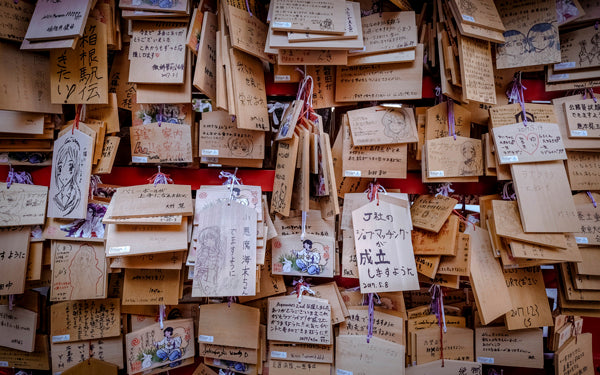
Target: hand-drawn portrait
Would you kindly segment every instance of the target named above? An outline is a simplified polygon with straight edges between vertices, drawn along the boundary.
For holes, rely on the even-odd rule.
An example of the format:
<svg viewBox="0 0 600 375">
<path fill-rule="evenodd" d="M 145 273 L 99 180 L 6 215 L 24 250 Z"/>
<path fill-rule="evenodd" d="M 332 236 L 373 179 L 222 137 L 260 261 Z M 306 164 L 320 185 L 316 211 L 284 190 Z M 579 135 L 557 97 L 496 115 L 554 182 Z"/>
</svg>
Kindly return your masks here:
<svg viewBox="0 0 600 375">
<path fill-rule="evenodd" d="M 293 121 L 298 119 L 296 118 L 298 110 L 297 105 L 302 102 L 293 101 L 285 110 L 282 116 L 282 121 L 276 139 L 277 140 L 289 137 L 289 133 L 294 129 L 296 125 Z"/>
<path fill-rule="evenodd" d="M 161 329 L 159 323 L 154 324 L 133 333 L 127 334 L 127 351 L 128 373 L 140 373 L 144 371 L 161 367 L 170 368 L 176 367 L 182 364 L 184 359 L 194 356 L 194 346 L 191 341 L 193 336 L 193 321 L 190 319 L 178 319 L 164 321 L 164 329 Z"/>
<path fill-rule="evenodd" d="M 275 189 L 272 196 L 272 205 L 273 209 L 278 210 L 283 210 L 286 206 L 286 202 L 287 186 L 283 182 L 276 191 Z"/>
<path fill-rule="evenodd" d="M 279 264 L 276 268 L 292 275 L 303 275 L 318 276 L 322 274 L 327 266 L 329 258 L 329 246 L 309 239 L 301 240 L 301 249 L 292 249 L 288 252 L 280 255 L 278 259 Z M 280 245 L 277 249 L 281 248 L 281 242 L 276 243 Z"/>
<path fill-rule="evenodd" d="M 560 46 L 557 29 L 550 23 L 539 23 L 532 26 L 528 32 L 527 37 L 527 44 L 528 52 L 533 53 L 544 53 L 545 51 L 556 50 L 560 50 Z"/>
<path fill-rule="evenodd" d="M 93 203 L 88 203 L 86 219 L 77 219 L 68 224 L 60 225 L 60 230 L 67 232 L 66 237 L 87 238 L 103 238 L 104 236 L 105 227 L 102 220 L 106 212 L 107 207 L 104 205 Z"/>
<path fill-rule="evenodd" d="M 238 157 L 245 157 L 250 156 L 253 150 L 253 146 L 252 141 L 248 138 L 244 138 L 236 136 L 231 136 L 227 141 L 227 146 L 231 152 L 233 156 Z"/>
<path fill-rule="evenodd" d="M 600 31 L 596 31 L 590 39 L 591 49 L 587 52 L 587 40 L 581 40 L 579 44 L 580 44 L 579 59 L 579 64 L 584 67 L 593 64 L 596 58 L 600 64 Z"/>
<path fill-rule="evenodd" d="M 478 164 L 480 161 L 477 157 L 477 153 L 475 149 L 475 145 L 472 143 L 467 141 L 462 144 L 461 148 L 462 162 L 459 169 L 459 176 L 469 176 L 476 175 L 479 169 Z"/>
<path fill-rule="evenodd" d="M 79 184 L 81 180 L 81 161 L 85 159 L 79 143 L 76 138 L 72 137 L 67 139 L 65 143 L 61 145 L 57 151 L 57 158 L 56 167 L 53 172 L 55 179 L 57 191 L 53 198 L 54 202 L 61 212 L 62 215 L 68 215 L 81 203 L 81 193 Z"/>
<path fill-rule="evenodd" d="M 98 259 L 94 248 L 88 244 L 82 244 L 75 253 L 68 267 L 68 275 L 71 288 L 70 299 L 86 299 L 94 297 L 103 297 L 104 293 L 105 268 L 100 268 L 100 262 L 105 262 L 105 259 Z M 64 245 L 69 247 L 72 245 Z"/>
<path fill-rule="evenodd" d="M 409 121 L 406 117 L 406 113 L 401 109 L 397 110 L 391 109 L 386 109 L 381 121 L 384 127 L 384 134 L 388 137 L 395 141 L 400 141 L 406 138 L 410 135 L 410 126 Z"/>
<path fill-rule="evenodd" d="M 526 38 L 524 34 L 517 30 L 508 30 L 503 33 L 505 39 L 505 43 L 497 45 L 497 51 L 498 55 L 508 56 L 511 58 L 522 58 L 526 51 Z"/>
<path fill-rule="evenodd" d="M 219 288 L 219 273 L 224 269 L 226 257 L 225 251 L 226 243 L 225 239 L 221 236 L 220 228 L 217 226 L 203 228 L 198 235 L 198 243 L 196 253 L 197 259 L 202 259 L 202 262 L 195 262 L 195 279 L 199 280 L 203 294 L 207 296 L 215 296 Z"/>
</svg>

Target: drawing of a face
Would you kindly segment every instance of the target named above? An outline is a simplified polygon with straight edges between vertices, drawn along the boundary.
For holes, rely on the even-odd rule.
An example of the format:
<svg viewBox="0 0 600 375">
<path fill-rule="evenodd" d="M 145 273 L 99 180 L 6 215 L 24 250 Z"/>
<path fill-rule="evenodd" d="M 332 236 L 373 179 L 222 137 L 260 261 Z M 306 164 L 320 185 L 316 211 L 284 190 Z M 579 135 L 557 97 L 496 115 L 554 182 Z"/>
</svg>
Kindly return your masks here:
<svg viewBox="0 0 600 375">
<path fill-rule="evenodd" d="M 245 138 L 231 137 L 228 141 L 228 146 L 231 151 L 233 155 L 241 157 L 250 155 L 252 151 L 253 147 L 252 143 L 249 139 Z"/>
<path fill-rule="evenodd" d="M 95 264 L 93 263 L 97 263 L 97 262 L 93 253 L 93 248 L 89 246 L 83 245 L 78 252 L 75 262 L 78 266 L 91 266 Z"/>
<path fill-rule="evenodd" d="M 465 160 L 473 160 L 476 154 L 473 144 L 469 143 L 464 143 L 462 146 L 462 153 Z"/>
<path fill-rule="evenodd" d="M 533 26 L 529 31 L 527 36 L 527 40 L 530 48 L 530 52 L 539 52 L 543 51 L 547 49 L 555 48 L 558 44 L 556 39 L 557 35 L 553 26 L 549 23 L 541 23 Z"/>
<path fill-rule="evenodd" d="M 384 126 L 384 134 L 389 137 L 395 140 L 399 140 L 406 137 L 408 134 L 408 127 L 406 123 L 406 114 L 402 111 L 386 111 L 382 119 L 382 122 Z"/>
<path fill-rule="evenodd" d="M 499 56 L 500 55 L 508 55 L 513 57 L 517 57 L 522 56 L 525 52 L 525 36 L 520 32 L 516 30 L 509 30 L 503 33 L 503 35 L 505 38 L 505 43 L 497 46 Z"/>
<path fill-rule="evenodd" d="M 59 151 L 59 156 L 55 176 L 59 186 L 61 188 L 69 184 L 74 183 L 79 171 L 79 162 L 78 164 L 80 149 L 78 142 L 74 139 L 67 141 L 63 147 Z"/>
</svg>

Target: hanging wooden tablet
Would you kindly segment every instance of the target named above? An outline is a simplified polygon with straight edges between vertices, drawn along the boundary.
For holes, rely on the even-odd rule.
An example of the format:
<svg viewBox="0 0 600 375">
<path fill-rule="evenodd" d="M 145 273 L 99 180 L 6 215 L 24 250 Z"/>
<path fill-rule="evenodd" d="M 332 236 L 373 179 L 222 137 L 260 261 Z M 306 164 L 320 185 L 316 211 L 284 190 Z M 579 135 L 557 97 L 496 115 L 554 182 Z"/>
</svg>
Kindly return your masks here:
<svg viewBox="0 0 600 375">
<path fill-rule="evenodd" d="M 362 26 L 360 20 L 360 4 L 357 2 L 346 1 L 345 14 L 344 20 L 345 22 L 344 34 L 339 35 L 335 34 L 325 34 L 306 32 L 295 32 L 293 31 L 287 32 L 287 35 L 289 42 L 294 43 L 305 44 L 305 42 L 330 40 L 363 39 L 362 34 Z"/>
<path fill-rule="evenodd" d="M 558 29 L 555 25 L 556 19 L 556 2 L 552 0 L 545 0 L 535 4 L 522 1 L 507 3 L 496 3 L 499 14 L 506 29 L 504 36 L 506 40 L 504 44 L 499 44 L 496 49 L 497 68 L 502 69 L 556 63 L 561 61 L 561 55 Z"/>
<path fill-rule="evenodd" d="M 470 235 L 471 245 L 470 281 L 475 295 L 480 319 L 484 324 L 488 324 L 492 321 L 508 312 L 512 307 L 509 293 L 504 280 L 501 267 L 497 259 L 493 257 L 489 235 L 487 231 L 478 227 L 468 224 L 465 234 Z"/>
<path fill-rule="evenodd" d="M 503 269 L 504 276 L 513 307 L 505 316 L 507 328 L 511 330 L 549 326 L 553 325 L 552 315 L 546 294 L 544 280 L 540 267 L 530 267 L 532 268 Z"/>
<path fill-rule="evenodd" d="M 579 69 L 600 66 L 597 60 L 597 53 L 599 33 L 597 29 L 593 26 L 589 26 L 560 34 L 560 46 L 561 58 L 559 63 L 554 64 L 554 70 L 558 71 Z"/>
<path fill-rule="evenodd" d="M 122 297 L 122 305 L 175 305 L 178 303 L 180 279 L 180 269 L 125 269 L 124 274 Z"/>
<path fill-rule="evenodd" d="M 401 345 L 373 336 L 368 344 L 364 336 L 342 335 L 336 336 L 336 348 L 335 365 L 337 373 L 344 374 L 354 373 L 373 374 L 377 373 L 386 374 L 398 372 L 404 374 L 405 360 L 405 346 Z M 373 358 L 369 361 L 365 361 L 364 358 Z"/>
<path fill-rule="evenodd" d="M 25 291 L 25 285 L 30 239 L 31 227 L 24 226 L 18 227 L 10 227 L 0 228 L 0 239 L 2 242 L 0 253 L 0 295 L 7 295 L 20 294 Z"/>
<path fill-rule="evenodd" d="M 501 326 L 499 327 L 480 327 L 475 329 L 475 350 L 477 362 L 491 365 L 533 368 L 543 368 L 544 364 L 542 330 L 537 328 L 522 330 L 508 331 L 506 327 Z M 498 345 L 505 349 L 498 352 Z"/>
<path fill-rule="evenodd" d="M 94 358 L 90 358 L 84 361 L 61 373 L 67 375 L 102 375 L 106 374 L 109 375 L 118 375 L 118 368 L 116 365 Z"/>
<path fill-rule="evenodd" d="M 447 137 L 450 136 L 448 122 L 448 102 L 443 102 L 426 110 L 425 140 Z M 454 131 L 457 136 L 466 137 L 470 137 L 471 116 L 471 112 L 464 107 L 456 103 L 453 103 L 453 113 L 455 125 Z"/>
<path fill-rule="evenodd" d="M 556 351 L 555 358 L 556 373 L 560 375 L 568 375 L 575 374 L 590 375 L 594 374 L 593 352 L 592 345 L 592 333 L 583 333 L 572 338 Z"/>
<path fill-rule="evenodd" d="M 294 173 L 296 162 L 298 146 L 298 137 L 293 137 L 292 139 L 285 141 L 278 142 L 277 160 L 276 165 L 271 206 L 271 214 L 276 212 L 288 217 L 291 203 L 292 191 L 291 187 L 293 183 Z"/>
<path fill-rule="evenodd" d="M 300 3 L 290 0 L 277 0 L 271 5 L 272 9 L 272 15 L 270 27 L 275 30 L 290 31 L 308 31 L 317 33 L 334 34 L 343 34 L 345 24 L 344 20 L 345 8 L 345 0 L 312 0 Z"/>
<path fill-rule="evenodd" d="M 414 346 L 416 349 L 416 363 L 419 365 L 440 359 L 440 352 L 443 350 L 444 359 L 455 360 L 470 361 L 474 361 L 473 330 L 468 328 L 449 327 L 440 339 L 440 332 L 438 327 L 434 327 L 416 331 L 414 336 L 415 338 Z"/>
<path fill-rule="evenodd" d="M 455 15 L 463 23 L 475 25 L 483 28 L 495 30 L 502 32 L 506 31 L 495 4 L 492 0 L 479 0 L 467 2 L 454 0 L 449 3 L 450 7 Z"/>
<path fill-rule="evenodd" d="M 411 207 L 411 217 L 412 223 L 415 227 L 438 233 L 450 215 L 455 206 L 458 202 L 456 199 L 440 195 L 436 196 L 428 195 L 420 195 Z"/>
<path fill-rule="evenodd" d="M 152 84 L 142 83 L 136 84 L 136 96 L 137 103 L 154 103 L 167 104 L 188 103 L 192 101 L 192 69 L 191 54 L 186 52 L 185 61 L 183 84 L 166 85 L 158 83 L 159 84 Z"/>
<path fill-rule="evenodd" d="M 75 49 L 60 49 L 52 50 L 50 54 L 50 63 L 52 94 L 51 99 L 52 103 L 61 104 L 103 104 L 108 103 L 108 81 L 106 31 L 106 25 L 90 17 L 87 23 L 85 30 Z"/>
<path fill-rule="evenodd" d="M 202 24 L 202 30 L 200 34 L 200 39 L 198 43 L 198 56 L 196 62 L 196 66 L 193 81 L 193 86 L 199 90 L 211 99 L 215 100 L 217 93 L 217 85 L 216 81 L 217 73 L 217 68 L 222 70 L 222 66 L 216 66 L 217 54 L 216 42 L 217 22 L 217 16 L 213 13 L 209 12 L 205 12 Z"/>
<path fill-rule="evenodd" d="M 198 245 L 196 251 L 192 296 L 196 297 L 231 296 L 237 296 L 254 295 L 256 291 L 256 215 L 254 209 L 236 202 L 221 202 L 203 210 L 201 214 L 201 220 L 198 224 Z"/>
<path fill-rule="evenodd" d="M 459 43 L 460 65 L 463 100 L 473 100 L 482 103 L 496 104 L 496 92 L 490 42 L 464 36 L 458 38 Z"/>
<path fill-rule="evenodd" d="M 0 346 L 27 352 L 33 352 L 35 347 L 35 336 L 38 319 L 38 314 L 34 312 L 18 306 L 9 309 L 8 305 L 0 305 L 0 324 L 3 328 L 3 333 L 0 337 Z"/>
<path fill-rule="evenodd" d="M 331 313 L 330 306 L 327 300 L 304 295 L 299 303 L 297 296 L 272 297 L 268 299 L 268 318 L 267 339 L 271 340 L 329 345 L 331 342 Z"/>
<path fill-rule="evenodd" d="M 300 234 L 285 235 L 281 235 L 272 240 L 272 273 L 280 275 L 291 275 L 313 277 L 333 277 L 335 240 L 333 236 L 326 236 L 314 235 L 307 232 L 303 240 Z"/>
<path fill-rule="evenodd" d="M 417 133 L 413 110 L 410 108 L 388 108 L 380 106 L 375 106 L 362 109 L 353 110 L 348 112 L 348 120 L 352 134 L 352 145 L 357 146 L 378 145 L 404 143 L 412 143 L 417 141 Z"/>
<path fill-rule="evenodd" d="M 414 11 L 407 11 L 403 12 L 387 12 L 375 13 L 361 18 L 363 31 L 364 49 L 355 51 L 350 52 L 357 55 L 377 53 L 378 52 L 385 52 L 416 48 L 417 44 L 417 29 Z"/>
<path fill-rule="evenodd" d="M 188 163 L 193 161 L 192 145 L 191 126 L 186 124 L 173 124 L 164 122 L 162 123 L 152 123 L 130 127 L 131 151 L 131 161 L 135 163 Z"/>
<path fill-rule="evenodd" d="M 77 341 L 119 336 L 121 327 L 120 314 L 120 302 L 118 298 L 112 298 L 101 300 L 93 300 L 73 301 L 57 303 L 51 306 L 51 317 L 50 334 L 52 343 Z"/>
<path fill-rule="evenodd" d="M 405 346 L 404 322 L 401 313 L 392 310 L 375 307 L 374 314 L 373 336 Z M 339 327 L 339 335 L 358 335 L 364 337 L 368 334 L 369 311 L 367 306 L 355 306 L 348 309 L 350 315 Z"/>
<path fill-rule="evenodd" d="M 517 196 L 524 232 L 577 232 L 580 226 L 563 162 L 558 160 L 544 163 L 526 164 L 511 164 L 511 171 Z"/>
<path fill-rule="evenodd" d="M 118 188 L 111 201 L 111 206 L 113 206 L 113 216 L 117 218 L 174 215 L 180 215 L 189 216 L 193 213 L 193 208 L 191 196 L 191 187 L 187 185 L 161 184 L 155 186 L 148 184 Z"/>
<path fill-rule="evenodd" d="M 457 253 L 457 240 L 459 233 L 459 218 L 455 215 L 451 215 L 438 232 L 434 232 L 417 229 L 412 231 L 411 235 L 414 253 L 420 255 L 440 255 L 455 256 Z"/>
<path fill-rule="evenodd" d="M 553 123 L 549 123 L 533 122 L 527 121 L 526 125 L 522 122 L 493 128 L 493 133 L 496 157 L 500 164 L 526 163 L 556 160 L 563 160 L 567 158 L 561 135 L 557 124 Z"/>
<path fill-rule="evenodd" d="M 508 240 L 508 244 L 512 255 L 516 258 L 538 259 L 542 260 L 560 262 L 558 261 L 580 262 L 582 259 L 582 253 L 577 244 L 577 237 L 572 234 L 565 235 L 566 243 L 566 249 L 544 246 L 519 241 L 513 240 Z"/>
<path fill-rule="evenodd" d="M 45 217 L 45 211 L 48 194 L 48 188 L 44 186 L 33 185 L 14 183 L 8 189 L 6 183 L 0 183 L 0 227 L 8 226 L 29 225 L 43 224 Z"/>
<path fill-rule="evenodd" d="M 600 153 L 595 152 L 577 151 L 567 151 L 566 167 L 569 179 L 571 190 L 600 190 Z"/>
<path fill-rule="evenodd" d="M 455 177 L 478 176 L 483 175 L 483 158 L 481 140 L 469 138 L 461 137 L 454 138 L 450 136 L 443 138 L 431 139 L 426 141 L 425 153 L 426 151 L 428 177 L 432 178 L 447 177 Z"/>
<path fill-rule="evenodd" d="M 3 367 L 24 368 L 35 370 L 50 371 L 48 340 L 48 336 L 39 334 L 35 338 L 35 342 L 34 351 L 30 353 L 14 349 L 4 347 L 0 347 L 0 361 L 3 365 Z"/>
<path fill-rule="evenodd" d="M 231 347 L 239 347 L 253 349 L 259 349 L 259 335 L 260 313 L 259 309 L 247 305 L 220 303 L 222 304 L 205 304 L 200 306 L 200 316 L 198 326 L 198 341 L 201 343 L 209 343 L 215 345 L 221 345 Z"/>
<path fill-rule="evenodd" d="M 454 275 L 468 277 L 470 273 L 470 237 L 463 233 L 458 233 L 458 239 L 456 256 L 442 256 L 437 272 L 441 274 Z"/>
<path fill-rule="evenodd" d="M 194 357 L 195 353 L 194 336 L 194 324 L 192 319 L 177 319 L 175 320 L 167 320 L 163 322 L 164 329 L 161 328 L 161 324 L 157 323 L 126 335 L 126 354 L 127 370 L 128 374 L 134 374 L 142 371 L 146 371 L 167 365 L 171 368 L 181 365 L 183 360 Z"/>
<path fill-rule="evenodd" d="M 86 215 L 93 153 L 93 139 L 76 128 L 72 132 L 68 132 L 58 138 L 54 143 L 54 150 L 52 164 L 52 172 L 50 184 L 47 217 L 84 219 Z"/>
<path fill-rule="evenodd" d="M 517 201 L 506 201 L 494 200 L 492 203 L 492 208 L 496 233 L 500 236 L 524 242 L 546 246 L 562 248 L 567 248 L 567 242 L 563 234 L 545 233 L 525 233 L 521 224 L 521 218 Z"/>
<path fill-rule="evenodd" d="M 230 5 L 226 5 L 228 13 L 228 23 L 232 46 L 237 49 L 243 51 L 264 61 L 271 62 L 275 60 L 265 53 L 265 46 L 267 35 L 268 27 L 256 17 L 244 10 Z"/>
<path fill-rule="evenodd" d="M 111 258 L 111 257 L 130 256 L 178 251 L 182 251 L 187 248 L 188 230 L 187 219 L 183 219 L 180 225 L 138 225 L 116 224 L 108 224 L 106 230 L 106 257 Z"/>
<path fill-rule="evenodd" d="M 600 121 L 598 118 L 600 111 L 600 105 L 595 103 L 594 99 L 583 99 L 585 100 L 568 101 L 563 104 L 567 122 L 569 134 L 569 138 L 600 138 Z"/>
<path fill-rule="evenodd" d="M 408 220 L 408 209 L 382 201 L 374 201 L 353 211 L 353 228 L 359 272 L 361 293 L 374 292 L 414 290 L 418 289 L 418 283 L 416 267 L 410 236 L 410 224 Z"/>
<path fill-rule="evenodd" d="M 445 359 L 426 363 L 421 365 L 408 367 L 405 371 L 405 375 L 462 375 L 465 370 L 467 374 L 477 374 L 482 373 L 482 364 L 478 362 L 461 361 L 455 360 Z"/>
<path fill-rule="evenodd" d="M 419 99 L 422 95 L 422 81 L 423 45 L 419 44 L 416 49 L 416 57 L 414 61 L 394 64 L 379 64 L 368 66 L 339 66 L 336 71 L 336 78 L 335 101 L 340 102 Z"/>
<path fill-rule="evenodd" d="M 129 53 L 130 64 L 129 77 L 129 82 L 142 83 L 183 84 L 185 72 L 186 37 L 187 25 L 179 23 L 163 22 L 147 22 L 135 21 L 132 27 L 132 35 Z"/>
<path fill-rule="evenodd" d="M 269 130 L 269 116 L 267 111 L 265 86 L 263 66 L 259 59 L 236 49 L 230 49 L 229 54 L 232 77 L 233 91 L 235 98 L 235 111 L 238 128 L 245 129 L 265 131 Z"/>
<path fill-rule="evenodd" d="M 200 121 L 199 136 L 199 144 L 200 156 L 217 156 L 227 158 L 237 158 L 260 159 L 264 158 L 264 145 L 265 133 L 263 132 L 241 129 L 237 129 L 237 122 L 232 120 L 228 113 L 224 111 L 205 112 Z"/>
<path fill-rule="evenodd" d="M 99 243 L 85 242 L 76 242 L 52 241 L 52 284 L 50 296 L 51 301 L 79 300 L 84 299 L 99 299 L 106 298 L 107 282 L 105 251 L 103 244 Z"/>
<path fill-rule="evenodd" d="M 80 2 L 76 0 L 69 0 L 62 2 L 44 2 L 37 4 L 31 18 L 25 38 L 31 40 L 41 40 L 62 39 L 84 35 L 83 31 L 92 3 L 90 2 Z"/>
</svg>

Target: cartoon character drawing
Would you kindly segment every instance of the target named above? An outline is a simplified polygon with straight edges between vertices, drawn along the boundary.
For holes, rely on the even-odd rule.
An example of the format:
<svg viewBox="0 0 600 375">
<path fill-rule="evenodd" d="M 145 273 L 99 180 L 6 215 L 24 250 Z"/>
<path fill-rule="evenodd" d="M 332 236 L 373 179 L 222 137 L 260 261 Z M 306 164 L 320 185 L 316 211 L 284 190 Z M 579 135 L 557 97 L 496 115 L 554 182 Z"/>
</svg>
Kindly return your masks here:
<svg viewBox="0 0 600 375">
<path fill-rule="evenodd" d="M 157 348 L 156 355 L 159 358 L 164 362 L 165 360 L 174 361 L 182 357 L 181 345 L 182 343 L 182 338 L 178 336 L 173 337 L 174 328 L 168 327 L 163 330 L 164 338 L 158 342 L 154 342 L 155 347 Z"/>
<path fill-rule="evenodd" d="M 242 138 L 233 136 L 228 139 L 227 143 L 228 147 L 234 156 L 239 157 L 245 157 L 251 154 L 253 149 L 253 145 L 251 140 L 247 138 Z"/>
<path fill-rule="evenodd" d="M 521 58 L 526 51 L 526 38 L 524 34 L 517 30 L 508 30 L 503 33 L 505 39 L 505 43 L 497 45 L 497 51 L 498 55 L 504 55 L 509 56 L 513 58 Z"/>
<path fill-rule="evenodd" d="M 600 32 L 597 32 L 592 36 L 591 40 L 592 48 L 590 51 L 590 63 L 593 59 L 594 58 L 598 58 L 596 59 L 600 60 Z"/>
<path fill-rule="evenodd" d="M 143 370 L 152 366 L 152 355 L 148 354 L 141 354 L 143 355 L 142 368 Z"/>
<path fill-rule="evenodd" d="M 197 258 L 204 260 L 200 263 L 196 263 L 195 266 L 202 288 L 207 295 L 215 295 L 218 289 L 219 271 L 225 264 L 224 244 L 221 235 L 219 226 L 212 226 L 203 229 L 198 235 Z"/>
<path fill-rule="evenodd" d="M 292 262 L 291 260 L 284 257 L 282 261 L 283 265 L 283 272 L 291 272 L 292 270 Z"/>
<path fill-rule="evenodd" d="M 58 192 L 54 195 L 53 200 L 63 215 L 68 215 L 78 206 L 81 201 L 81 196 L 80 187 L 78 183 L 81 174 L 80 165 L 80 161 L 82 158 L 82 151 L 78 141 L 73 137 L 68 139 L 58 150 L 56 167 L 54 171 L 54 175 Z"/>
<path fill-rule="evenodd" d="M 76 252 L 68 268 L 69 276 L 69 281 L 72 287 L 71 291 L 70 298 L 74 299 L 87 298 L 94 294 L 94 296 L 102 295 L 103 289 L 103 282 L 104 272 L 99 267 L 99 260 L 96 255 L 93 247 L 87 244 L 82 244 Z M 69 249 L 72 246 L 68 245 Z"/>
<path fill-rule="evenodd" d="M 296 252 L 295 254 L 297 258 L 296 261 L 296 265 L 302 272 L 306 272 L 310 275 L 317 275 L 320 273 L 321 269 L 319 264 L 321 260 L 321 256 L 317 250 L 312 248 L 313 242 L 310 240 L 304 240 L 302 250 Z"/>
<path fill-rule="evenodd" d="M 460 167 L 459 174 L 462 176 L 471 176 L 476 174 L 478 170 L 478 166 L 477 163 L 475 146 L 470 142 L 466 142 L 461 145 L 461 150 L 463 158 L 463 163 Z"/>
<path fill-rule="evenodd" d="M 558 33 L 555 27 L 550 23 L 540 23 L 532 26 L 528 32 L 527 37 L 527 46 L 528 52 L 535 53 L 540 53 L 544 51 L 554 49 L 559 50 L 560 46 L 558 38 Z"/>
<path fill-rule="evenodd" d="M 386 110 L 386 111 L 381 120 L 384 127 L 384 134 L 395 141 L 399 141 L 405 138 L 409 135 L 409 126 L 408 126 L 405 112 L 401 110 L 399 111 L 390 110 Z"/>
<path fill-rule="evenodd" d="M 67 232 L 66 237 L 90 238 L 103 238 L 104 236 L 105 227 L 102 220 L 106 211 L 106 206 L 93 203 L 89 203 L 87 211 L 86 219 L 77 219 L 68 224 L 60 225 L 60 230 Z"/>
</svg>

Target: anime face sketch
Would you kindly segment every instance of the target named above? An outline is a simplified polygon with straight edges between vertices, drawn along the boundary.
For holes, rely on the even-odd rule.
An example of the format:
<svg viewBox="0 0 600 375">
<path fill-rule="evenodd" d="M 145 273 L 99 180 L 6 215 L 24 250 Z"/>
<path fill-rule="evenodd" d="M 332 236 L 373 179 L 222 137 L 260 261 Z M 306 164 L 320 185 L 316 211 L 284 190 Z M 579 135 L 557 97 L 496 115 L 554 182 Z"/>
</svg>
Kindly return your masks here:
<svg viewBox="0 0 600 375">
<path fill-rule="evenodd" d="M 497 44 L 497 51 L 499 55 L 505 55 L 510 56 L 514 58 L 522 57 L 526 50 L 526 39 L 524 34 L 517 30 L 508 30 L 503 33 L 505 40 L 505 44 Z"/>
<path fill-rule="evenodd" d="M 63 215 L 68 215 L 81 203 L 81 195 L 79 183 L 81 175 L 80 161 L 83 157 L 81 148 L 79 142 L 74 138 L 70 138 L 59 148 L 56 166 L 54 172 L 53 170 L 58 192 L 54 195 L 53 200 Z"/>
<path fill-rule="evenodd" d="M 102 283 L 104 279 L 104 272 L 98 267 L 100 260 L 98 259 L 92 246 L 85 244 L 79 247 L 74 256 L 68 268 L 69 276 L 69 280 L 72 287 L 70 297 L 72 299 L 90 298 L 92 296 L 102 296 L 104 290 Z"/>
<path fill-rule="evenodd" d="M 460 176 L 471 176 L 476 174 L 478 170 L 478 166 L 477 163 L 475 146 L 470 142 L 464 142 L 461 147 L 461 152 L 463 157 L 459 172 Z"/>
<path fill-rule="evenodd" d="M 161 341 L 153 343 L 157 349 L 156 356 L 163 362 L 167 360 L 172 362 L 182 357 L 182 349 L 181 351 L 182 338 L 178 336 L 173 337 L 174 328 L 168 327 L 163 330 L 164 337 Z M 171 363 L 172 368 L 179 363 Z"/>
<path fill-rule="evenodd" d="M 200 283 L 202 289 L 207 296 L 212 296 L 217 293 L 219 285 L 219 272 L 225 265 L 225 258 L 224 248 L 225 244 L 221 236 L 220 229 L 218 226 L 212 226 L 203 229 L 198 236 L 197 259 L 201 259 L 204 261 L 195 264 L 195 271 Z"/>
<path fill-rule="evenodd" d="M 590 39 L 591 48 L 588 52 L 587 48 L 588 40 L 581 40 L 579 44 L 580 44 L 579 59 L 579 64 L 584 67 L 592 64 L 596 58 L 600 63 L 600 31 L 596 31 Z"/>
<path fill-rule="evenodd" d="M 310 275 L 317 275 L 321 272 L 320 265 L 321 256 L 316 249 L 312 249 L 313 242 L 310 240 L 304 240 L 302 250 L 296 252 L 296 265 L 302 272 L 306 272 Z"/>
<path fill-rule="evenodd" d="M 402 110 L 387 110 L 381 120 L 384 127 L 384 134 L 388 137 L 395 141 L 399 141 L 406 138 L 410 135 L 405 112 Z"/>
<path fill-rule="evenodd" d="M 545 51 L 554 49 L 559 50 L 559 46 L 558 33 L 555 27 L 549 23 L 540 23 L 532 26 L 527 35 L 528 52 L 533 53 L 541 53 Z"/>
<path fill-rule="evenodd" d="M 233 136 L 227 140 L 227 145 L 231 152 L 235 157 L 244 157 L 248 156 L 252 153 L 253 147 L 252 141 L 246 138 L 241 138 Z"/>
</svg>

